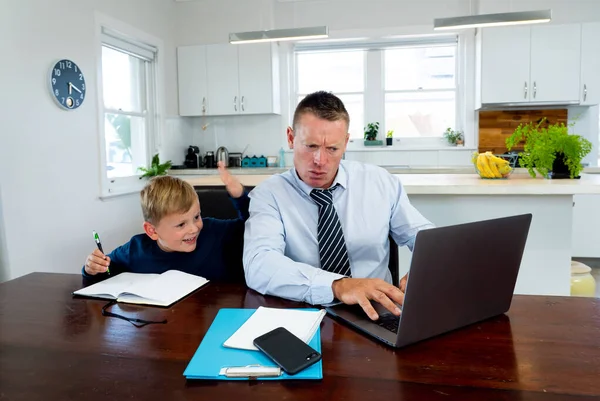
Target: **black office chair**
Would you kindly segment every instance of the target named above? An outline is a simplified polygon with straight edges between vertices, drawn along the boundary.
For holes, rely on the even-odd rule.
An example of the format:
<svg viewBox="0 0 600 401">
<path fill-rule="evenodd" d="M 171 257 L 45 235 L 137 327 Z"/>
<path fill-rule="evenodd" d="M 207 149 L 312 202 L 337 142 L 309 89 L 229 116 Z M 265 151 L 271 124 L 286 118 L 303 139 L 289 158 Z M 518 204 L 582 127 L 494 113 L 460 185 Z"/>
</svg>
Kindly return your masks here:
<svg viewBox="0 0 600 401">
<path fill-rule="evenodd" d="M 195 188 L 200 201 L 201 213 L 203 217 L 212 217 L 222 219 L 233 219 L 238 217 L 235 209 L 232 204 L 224 187 L 222 186 L 200 186 Z M 399 285 L 399 263 L 398 246 L 390 235 L 389 237 L 390 247 L 390 256 L 388 266 L 392 276 L 392 283 L 397 286 Z M 249 192 L 255 187 L 246 187 Z M 240 239 L 243 246 L 243 235 Z"/>
</svg>

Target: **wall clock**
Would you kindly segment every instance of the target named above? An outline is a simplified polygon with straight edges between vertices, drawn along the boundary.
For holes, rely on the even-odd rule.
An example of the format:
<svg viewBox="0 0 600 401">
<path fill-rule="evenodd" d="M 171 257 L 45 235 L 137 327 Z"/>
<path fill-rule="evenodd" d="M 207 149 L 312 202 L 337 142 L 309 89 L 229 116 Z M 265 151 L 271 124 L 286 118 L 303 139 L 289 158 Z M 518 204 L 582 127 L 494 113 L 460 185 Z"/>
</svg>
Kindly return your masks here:
<svg viewBox="0 0 600 401">
<path fill-rule="evenodd" d="M 52 69 L 50 76 L 50 83 L 53 96 L 61 108 L 68 110 L 72 110 L 81 106 L 85 98 L 86 92 L 86 87 L 84 75 L 80 68 L 71 60 L 64 59 L 57 62 Z"/>
</svg>

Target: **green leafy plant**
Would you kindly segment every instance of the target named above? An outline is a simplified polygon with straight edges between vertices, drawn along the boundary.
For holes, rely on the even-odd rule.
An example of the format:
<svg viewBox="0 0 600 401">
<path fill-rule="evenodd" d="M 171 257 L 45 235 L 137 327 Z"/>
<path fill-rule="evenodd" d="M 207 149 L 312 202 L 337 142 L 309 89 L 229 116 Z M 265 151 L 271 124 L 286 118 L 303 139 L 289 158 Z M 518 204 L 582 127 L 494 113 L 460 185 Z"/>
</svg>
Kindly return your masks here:
<svg viewBox="0 0 600 401">
<path fill-rule="evenodd" d="M 377 139 L 377 135 L 379 130 L 379 122 L 374 122 L 372 123 L 368 123 L 366 127 L 365 126 L 364 139 L 366 140 L 373 141 Z"/>
<path fill-rule="evenodd" d="M 443 136 L 450 144 L 454 145 L 458 144 L 462 144 L 464 140 L 464 137 L 462 132 L 457 130 L 458 131 L 452 130 L 449 126 L 444 133 Z"/>
<path fill-rule="evenodd" d="M 394 132 L 393 130 L 389 130 L 388 132 L 387 130 L 386 137 L 387 138 L 393 138 L 393 132 Z"/>
<path fill-rule="evenodd" d="M 143 167 L 138 167 L 138 170 L 142 171 L 144 174 L 140 176 L 140 179 L 150 177 L 163 175 L 167 175 L 168 170 L 172 167 L 172 163 L 170 160 L 165 162 L 161 164 L 159 158 L 159 154 L 155 154 L 152 159 L 150 167 L 147 168 Z"/>
<path fill-rule="evenodd" d="M 532 122 L 519 125 L 512 135 L 506 139 L 506 147 L 510 150 L 524 141 L 524 150 L 520 157 L 520 165 L 526 168 L 532 177 L 536 177 L 536 171 L 545 178 L 552 169 L 557 157 L 561 158 L 568 169 L 571 178 L 578 177 L 583 168 L 580 161 L 591 151 L 592 145 L 588 140 L 578 135 L 568 133 L 573 124 L 566 125 L 562 123 L 548 124 L 545 118 L 536 123 Z"/>
</svg>

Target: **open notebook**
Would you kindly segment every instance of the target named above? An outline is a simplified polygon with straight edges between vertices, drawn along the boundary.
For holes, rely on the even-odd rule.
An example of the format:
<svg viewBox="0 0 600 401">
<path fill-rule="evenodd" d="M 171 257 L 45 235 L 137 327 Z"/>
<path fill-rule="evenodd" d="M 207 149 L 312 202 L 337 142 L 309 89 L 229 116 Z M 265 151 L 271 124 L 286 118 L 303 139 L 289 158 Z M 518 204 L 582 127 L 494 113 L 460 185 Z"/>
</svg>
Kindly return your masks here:
<svg viewBox="0 0 600 401">
<path fill-rule="evenodd" d="M 119 302 L 128 303 L 154 305 L 167 307 L 209 282 L 205 278 L 175 270 L 170 270 L 160 274 L 136 273 L 122 273 L 110 278 L 74 292 L 73 295 L 110 299 L 115 299 Z"/>
<path fill-rule="evenodd" d="M 326 313 L 325 310 L 290 309 L 272 308 L 262 307 L 261 305 L 244 323 L 236 332 L 223 343 L 224 347 L 259 351 L 254 345 L 253 340 L 258 337 L 279 327 L 283 327 L 308 344 L 319 327 L 322 320 Z"/>
</svg>

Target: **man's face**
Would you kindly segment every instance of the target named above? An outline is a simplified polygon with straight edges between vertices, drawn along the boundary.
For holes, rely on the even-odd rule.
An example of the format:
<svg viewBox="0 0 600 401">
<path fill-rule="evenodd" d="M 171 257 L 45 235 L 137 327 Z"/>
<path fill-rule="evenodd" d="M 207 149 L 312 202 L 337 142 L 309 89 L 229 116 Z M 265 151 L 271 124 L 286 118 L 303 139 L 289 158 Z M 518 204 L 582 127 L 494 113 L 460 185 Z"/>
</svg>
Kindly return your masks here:
<svg viewBox="0 0 600 401">
<path fill-rule="evenodd" d="M 335 179 L 340 162 L 345 151 L 349 139 L 348 126 L 344 120 L 330 121 L 318 118 L 313 113 L 304 113 L 296 124 L 295 131 L 288 127 L 287 136 L 289 147 L 294 150 L 294 166 L 301 180 L 313 188 L 329 188 Z"/>
</svg>

